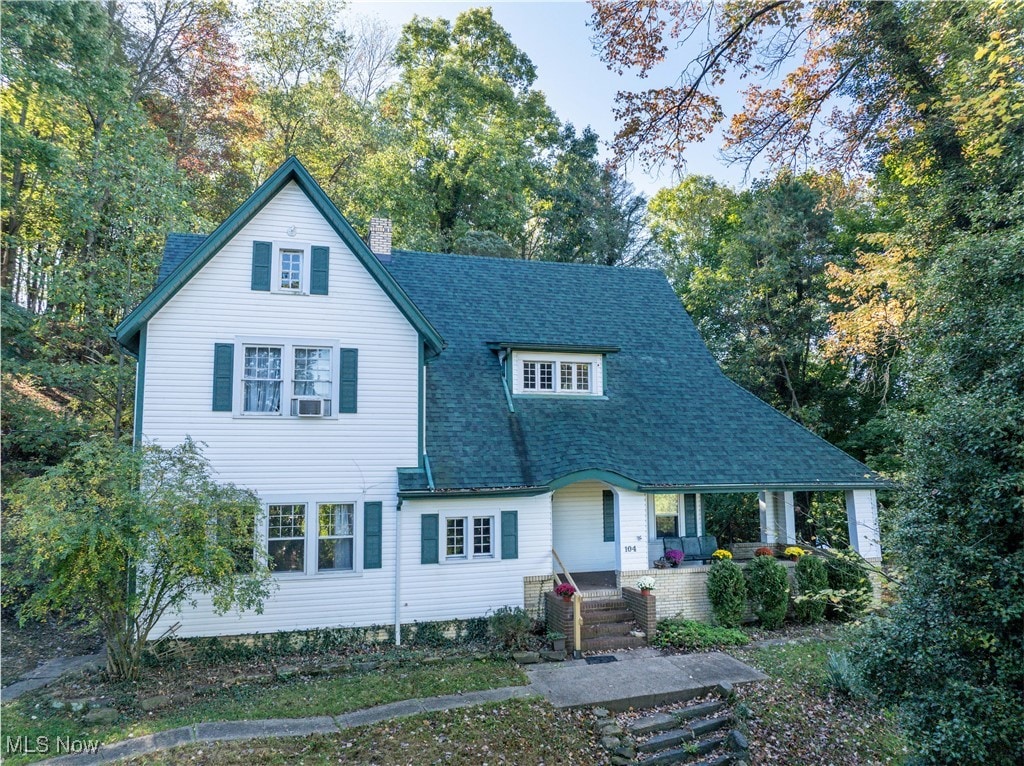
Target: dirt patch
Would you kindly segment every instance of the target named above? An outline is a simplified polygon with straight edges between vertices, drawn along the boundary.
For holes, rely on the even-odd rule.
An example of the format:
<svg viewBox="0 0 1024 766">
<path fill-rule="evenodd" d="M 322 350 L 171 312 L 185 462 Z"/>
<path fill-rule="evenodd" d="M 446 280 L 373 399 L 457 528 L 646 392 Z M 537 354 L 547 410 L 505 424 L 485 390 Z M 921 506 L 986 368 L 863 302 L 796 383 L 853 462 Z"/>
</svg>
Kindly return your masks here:
<svg viewBox="0 0 1024 766">
<path fill-rule="evenodd" d="M 44 622 L 29 622 L 20 627 L 16 620 L 4 618 L 0 624 L 0 675 L 3 685 L 8 685 L 46 661 L 58 657 L 66 657 L 93 654 L 103 647 L 103 640 L 96 631 L 81 623 L 66 623 L 51 619 Z"/>
</svg>

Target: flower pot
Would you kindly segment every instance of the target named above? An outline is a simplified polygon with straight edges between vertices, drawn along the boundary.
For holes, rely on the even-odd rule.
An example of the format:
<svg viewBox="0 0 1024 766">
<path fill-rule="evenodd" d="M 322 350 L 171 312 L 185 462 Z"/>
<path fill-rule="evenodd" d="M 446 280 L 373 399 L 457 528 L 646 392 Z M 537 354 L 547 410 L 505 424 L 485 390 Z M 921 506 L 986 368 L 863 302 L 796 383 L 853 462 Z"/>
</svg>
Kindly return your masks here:
<svg viewBox="0 0 1024 766">
<path fill-rule="evenodd" d="M 641 593 L 644 597 L 649 597 L 651 594 L 651 590 L 647 589 L 643 589 L 642 588 Z"/>
<path fill-rule="evenodd" d="M 572 597 L 570 596 L 563 596 L 563 601 L 566 603 L 571 603 L 572 601 Z"/>
<path fill-rule="evenodd" d="M 789 558 L 790 560 L 795 562 L 799 561 L 800 556 L 792 555 Z"/>
<path fill-rule="evenodd" d="M 566 639 L 557 639 L 552 641 L 553 646 L 553 650 L 557 652 L 561 651 L 565 651 Z"/>
</svg>

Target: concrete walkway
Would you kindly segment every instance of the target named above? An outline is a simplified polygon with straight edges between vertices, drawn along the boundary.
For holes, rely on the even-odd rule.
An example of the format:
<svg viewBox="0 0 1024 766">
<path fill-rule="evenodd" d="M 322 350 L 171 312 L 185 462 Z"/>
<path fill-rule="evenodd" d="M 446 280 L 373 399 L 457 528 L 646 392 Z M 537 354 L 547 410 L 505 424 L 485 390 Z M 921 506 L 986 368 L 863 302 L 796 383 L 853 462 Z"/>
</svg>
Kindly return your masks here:
<svg viewBox="0 0 1024 766">
<path fill-rule="evenodd" d="M 47 686 L 62 675 L 93 665 L 105 666 L 106 662 L 105 650 L 95 654 L 71 657 L 60 657 L 49 660 L 33 670 L 25 674 L 18 680 L 0 689 L 0 700 L 5 703 L 16 699 L 27 692 Z"/>
<path fill-rule="evenodd" d="M 728 684 L 733 686 L 765 679 L 765 675 L 728 655 L 717 652 L 681 655 L 663 655 L 658 649 L 647 648 L 613 655 L 616 662 L 592 665 L 583 660 L 535 666 L 525 669 L 534 693 L 543 695 L 556 707 L 574 707 L 597 706 L 616 711 L 632 708 L 642 708 L 688 700 L 705 694 L 715 687 Z"/>
<path fill-rule="evenodd" d="M 41 762 L 45 764 L 72 764 L 79 766 L 104 763 L 184 745 L 268 737 L 283 737 L 338 733 L 346 729 L 419 714 L 542 695 L 555 707 L 599 706 L 614 710 L 645 707 L 695 698 L 713 690 L 764 679 L 763 674 L 725 654 L 715 653 L 665 656 L 658 650 L 649 648 L 609 655 L 615 660 L 602 664 L 588 664 L 585 659 L 526 667 L 529 684 L 453 695 L 407 700 L 339 715 L 288 719 L 202 723 L 100 746 L 96 752 L 62 756 Z"/>
</svg>

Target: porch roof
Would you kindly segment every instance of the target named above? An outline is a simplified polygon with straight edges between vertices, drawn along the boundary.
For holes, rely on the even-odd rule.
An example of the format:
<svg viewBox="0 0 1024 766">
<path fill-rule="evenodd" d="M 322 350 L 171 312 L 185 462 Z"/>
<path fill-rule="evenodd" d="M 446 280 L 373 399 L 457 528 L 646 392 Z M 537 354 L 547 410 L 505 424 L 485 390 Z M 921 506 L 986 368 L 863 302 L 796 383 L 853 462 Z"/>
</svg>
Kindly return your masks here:
<svg viewBox="0 0 1024 766">
<path fill-rule="evenodd" d="M 660 271 L 399 251 L 384 265 L 448 342 L 444 352 L 429 362 L 426 379 L 426 442 L 434 488 L 423 472 L 407 472 L 402 479 L 402 495 L 479 493 L 480 489 L 528 494 L 546 491 L 587 477 L 642 491 L 734 491 L 764 489 L 854 489 L 886 486 L 884 478 L 730 381 L 722 374 L 664 276 Z M 510 412 L 495 345 L 505 348 L 617 349 L 604 356 L 604 397 L 514 396 Z"/>
</svg>

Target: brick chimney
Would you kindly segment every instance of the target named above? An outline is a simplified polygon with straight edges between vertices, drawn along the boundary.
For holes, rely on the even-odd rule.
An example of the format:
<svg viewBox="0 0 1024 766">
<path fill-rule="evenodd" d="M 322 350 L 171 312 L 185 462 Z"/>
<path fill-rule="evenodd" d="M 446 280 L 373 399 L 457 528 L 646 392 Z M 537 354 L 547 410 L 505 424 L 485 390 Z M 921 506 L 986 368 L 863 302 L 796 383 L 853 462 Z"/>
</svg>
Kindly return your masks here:
<svg viewBox="0 0 1024 766">
<path fill-rule="evenodd" d="M 390 219 L 374 217 L 370 219 L 369 228 L 369 247 L 374 254 L 380 256 L 390 257 L 392 253 L 392 223 Z"/>
</svg>

